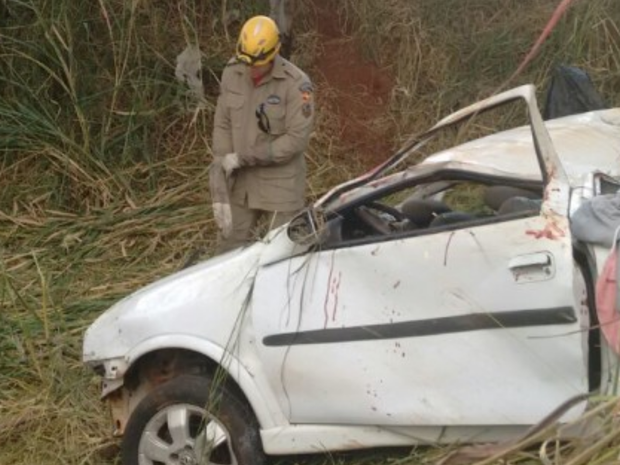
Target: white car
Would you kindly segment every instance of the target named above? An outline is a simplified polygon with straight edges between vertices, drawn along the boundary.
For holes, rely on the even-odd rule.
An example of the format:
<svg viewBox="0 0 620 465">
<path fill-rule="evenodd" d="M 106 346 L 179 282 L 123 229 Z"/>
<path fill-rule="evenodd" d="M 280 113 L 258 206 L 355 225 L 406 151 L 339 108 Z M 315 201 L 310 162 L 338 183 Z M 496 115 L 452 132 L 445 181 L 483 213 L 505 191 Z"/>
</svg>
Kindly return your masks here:
<svg viewBox="0 0 620 465">
<path fill-rule="evenodd" d="M 620 109 L 603 110 L 542 122 L 532 86 L 520 86 L 448 116 L 374 171 L 337 187 L 289 223 L 251 245 L 205 261 L 145 287 L 115 304 L 95 321 L 85 335 L 82 359 L 104 379 L 102 397 L 110 403 L 116 435 L 122 435 L 122 464 L 262 464 L 266 456 L 420 444 L 495 441 L 516 437 L 571 396 L 589 392 L 609 393 L 615 384 L 617 360 L 596 327 L 593 285 L 609 249 L 573 240 L 569 226 L 569 215 L 588 198 L 620 188 Z M 395 170 L 408 155 L 417 154 L 440 134 L 491 109 L 510 103 L 526 107 L 529 125 L 486 136 L 433 154 L 420 163 Z M 588 407 L 584 404 L 565 413 L 563 423 L 576 418 Z"/>
</svg>

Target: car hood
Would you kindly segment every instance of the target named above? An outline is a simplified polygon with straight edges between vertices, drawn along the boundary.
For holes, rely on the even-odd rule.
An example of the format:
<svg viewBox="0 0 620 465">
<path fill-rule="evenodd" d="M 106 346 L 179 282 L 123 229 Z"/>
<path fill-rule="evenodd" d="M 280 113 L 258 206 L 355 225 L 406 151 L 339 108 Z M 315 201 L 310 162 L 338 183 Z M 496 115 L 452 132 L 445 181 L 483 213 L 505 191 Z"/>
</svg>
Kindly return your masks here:
<svg viewBox="0 0 620 465">
<path fill-rule="evenodd" d="M 118 302 L 95 320 L 85 333 L 83 348 L 83 358 L 86 363 L 120 357 L 130 358 L 140 357 L 140 347 L 148 345 L 150 340 L 171 337 L 201 338 L 221 347 L 225 347 L 236 324 L 257 270 L 260 256 L 265 244 L 261 242 L 221 255 L 171 275 L 139 290 Z"/>
</svg>

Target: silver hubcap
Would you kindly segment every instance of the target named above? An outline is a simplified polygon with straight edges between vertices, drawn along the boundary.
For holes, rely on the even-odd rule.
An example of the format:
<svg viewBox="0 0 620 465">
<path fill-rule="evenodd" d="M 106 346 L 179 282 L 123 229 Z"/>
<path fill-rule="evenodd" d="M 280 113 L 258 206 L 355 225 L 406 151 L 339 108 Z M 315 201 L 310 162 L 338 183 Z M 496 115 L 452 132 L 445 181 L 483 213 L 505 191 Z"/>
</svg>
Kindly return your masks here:
<svg viewBox="0 0 620 465">
<path fill-rule="evenodd" d="M 139 447 L 139 465 L 237 465 L 237 460 L 232 450 L 230 435 L 223 425 L 205 410 L 190 404 L 176 404 L 167 407 L 158 412 L 147 424 L 141 436 Z"/>
</svg>

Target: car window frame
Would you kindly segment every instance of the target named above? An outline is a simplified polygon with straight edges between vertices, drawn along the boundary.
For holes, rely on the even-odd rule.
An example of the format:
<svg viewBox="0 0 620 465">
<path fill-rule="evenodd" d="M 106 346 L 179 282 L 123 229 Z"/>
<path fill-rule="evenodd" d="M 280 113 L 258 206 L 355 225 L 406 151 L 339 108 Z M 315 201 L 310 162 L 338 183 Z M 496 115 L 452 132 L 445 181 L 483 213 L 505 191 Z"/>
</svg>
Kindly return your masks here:
<svg viewBox="0 0 620 465">
<path fill-rule="evenodd" d="M 456 169 L 444 168 L 433 172 L 423 174 L 418 177 L 411 177 L 401 182 L 379 188 L 359 197 L 327 214 L 327 222 L 336 220 L 344 214 L 351 214 L 354 209 L 402 190 L 415 187 L 417 185 L 443 181 L 476 182 L 490 186 L 495 185 L 505 185 L 529 189 L 540 189 L 542 196 L 545 186 L 544 181 L 538 181 L 491 175 Z M 503 222 L 521 218 L 537 216 L 541 214 L 540 209 L 536 212 L 518 212 L 469 220 L 447 225 L 397 232 L 385 235 L 374 235 L 362 238 L 341 240 L 337 243 L 327 243 L 321 242 L 310 248 L 307 252 L 327 251 L 345 248 L 350 248 L 368 244 L 379 243 L 429 235 L 447 231 L 456 230 Z"/>
</svg>

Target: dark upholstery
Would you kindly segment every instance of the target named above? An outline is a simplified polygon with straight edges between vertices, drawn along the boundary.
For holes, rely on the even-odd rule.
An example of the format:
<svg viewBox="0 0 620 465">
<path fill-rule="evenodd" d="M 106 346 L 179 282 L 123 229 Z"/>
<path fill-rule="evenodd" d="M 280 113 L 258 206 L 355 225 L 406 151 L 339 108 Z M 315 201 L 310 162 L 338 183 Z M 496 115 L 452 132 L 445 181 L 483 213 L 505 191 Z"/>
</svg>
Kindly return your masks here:
<svg viewBox="0 0 620 465">
<path fill-rule="evenodd" d="M 507 186 L 490 186 L 485 190 L 483 199 L 486 205 L 495 211 L 500 210 L 501 206 L 509 199 L 515 197 L 519 197 L 527 199 L 540 199 L 542 194 L 525 189 Z"/>
<path fill-rule="evenodd" d="M 428 227 L 433 220 L 437 216 L 451 211 L 451 209 L 441 201 L 430 199 L 407 199 L 401 206 L 401 211 L 406 218 L 411 222 L 421 228 Z"/>
<path fill-rule="evenodd" d="M 477 218 L 475 215 L 469 213 L 453 211 L 445 213 L 439 215 L 432 220 L 429 227 L 436 227 L 448 225 L 473 220 Z"/>
</svg>

